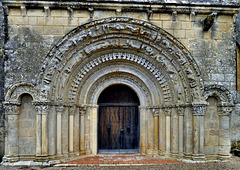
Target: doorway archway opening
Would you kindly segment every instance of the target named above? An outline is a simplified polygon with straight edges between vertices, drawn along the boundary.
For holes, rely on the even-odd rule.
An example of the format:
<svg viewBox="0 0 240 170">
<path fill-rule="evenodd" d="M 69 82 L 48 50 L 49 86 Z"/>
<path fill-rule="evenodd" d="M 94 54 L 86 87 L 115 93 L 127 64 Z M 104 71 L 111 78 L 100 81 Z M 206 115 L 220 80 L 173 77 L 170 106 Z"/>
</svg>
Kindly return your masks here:
<svg viewBox="0 0 240 170">
<path fill-rule="evenodd" d="M 139 151 L 140 131 L 139 126 L 140 122 L 139 115 L 139 111 L 138 107 L 140 104 L 137 94 L 133 90 L 127 86 L 118 84 L 119 85 L 113 85 L 105 89 L 100 95 L 98 101 L 99 108 L 98 115 L 98 153 L 138 153 Z"/>
</svg>

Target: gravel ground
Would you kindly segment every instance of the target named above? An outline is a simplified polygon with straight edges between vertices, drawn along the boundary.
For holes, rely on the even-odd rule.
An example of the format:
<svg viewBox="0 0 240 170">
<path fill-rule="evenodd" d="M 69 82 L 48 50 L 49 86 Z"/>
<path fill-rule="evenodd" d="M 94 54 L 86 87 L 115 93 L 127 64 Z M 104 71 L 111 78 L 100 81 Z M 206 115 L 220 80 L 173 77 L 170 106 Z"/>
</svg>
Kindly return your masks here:
<svg viewBox="0 0 240 170">
<path fill-rule="evenodd" d="M 80 169 L 93 170 L 97 169 L 106 170 L 124 170 L 128 169 L 145 170 L 153 170 L 157 169 L 170 170 L 209 170 L 207 169 L 214 170 L 240 170 L 240 159 L 239 157 L 235 157 L 232 162 L 227 162 L 225 163 L 223 162 L 194 163 L 186 163 L 168 164 L 148 165 L 122 165 L 118 166 L 104 165 L 81 165 L 77 167 L 0 167 L 1 170 L 9 170 L 7 169 L 14 170 L 22 169 L 25 170 L 38 170 L 42 169 L 51 170 L 71 170 Z"/>
</svg>

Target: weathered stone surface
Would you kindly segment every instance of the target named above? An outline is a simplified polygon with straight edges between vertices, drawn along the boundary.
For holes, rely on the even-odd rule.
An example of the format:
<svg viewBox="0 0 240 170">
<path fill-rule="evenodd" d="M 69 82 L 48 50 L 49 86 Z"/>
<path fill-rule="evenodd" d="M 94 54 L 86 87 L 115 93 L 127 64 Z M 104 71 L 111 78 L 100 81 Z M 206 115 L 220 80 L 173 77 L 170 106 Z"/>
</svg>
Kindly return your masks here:
<svg viewBox="0 0 240 170">
<path fill-rule="evenodd" d="M 8 145 L 6 151 L 7 161 L 17 161 L 18 157 L 11 157 L 11 155 L 20 155 L 19 159 L 24 161 L 24 154 L 31 155 L 37 160 L 59 159 L 65 157 L 82 154 L 97 154 L 97 101 L 101 91 L 113 84 L 123 84 L 132 88 L 138 95 L 140 103 L 140 153 L 179 156 L 187 159 L 204 160 L 204 155 L 229 154 L 230 139 L 235 140 L 240 140 L 239 132 L 240 124 L 239 104 L 233 105 L 239 102 L 238 91 L 236 91 L 236 41 L 238 37 L 239 17 L 237 17 L 239 5 L 237 1 L 225 0 L 221 1 L 215 0 L 208 1 L 196 0 L 187 1 L 183 0 L 179 1 L 172 0 L 157 1 L 133 0 L 127 1 L 107 0 L 102 3 L 96 0 L 80 1 L 62 1 L 55 4 L 48 1 L 25 1 L 22 5 L 17 1 L 2 0 L 8 15 L 4 20 L 3 9 L 0 1 L 0 33 L 1 37 L 0 42 L 0 102 L 6 100 L 4 104 L 7 116 Z M 4 117 L 2 104 L 0 104 L 0 145 L 4 138 Z M 211 24 L 207 30 L 203 26 L 208 16 L 213 16 Z M 159 118 L 152 114 L 151 109 L 160 109 Z M 232 136 L 229 135 L 232 127 Z"/>
</svg>

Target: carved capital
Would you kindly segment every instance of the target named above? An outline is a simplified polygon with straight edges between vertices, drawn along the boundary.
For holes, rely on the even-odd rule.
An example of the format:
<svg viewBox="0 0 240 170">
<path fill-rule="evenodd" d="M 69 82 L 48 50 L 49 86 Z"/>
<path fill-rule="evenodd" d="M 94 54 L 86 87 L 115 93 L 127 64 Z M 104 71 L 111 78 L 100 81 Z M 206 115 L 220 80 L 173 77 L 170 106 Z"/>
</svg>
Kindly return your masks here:
<svg viewBox="0 0 240 170">
<path fill-rule="evenodd" d="M 171 110 L 172 112 L 171 108 L 164 108 L 164 112 L 166 116 L 170 116 L 171 114 Z"/>
<path fill-rule="evenodd" d="M 42 109 L 41 105 L 34 105 L 35 108 L 37 112 L 37 114 L 42 114 Z"/>
<path fill-rule="evenodd" d="M 204 116 L 206 109 L 206 105 L 202 105 L 198 104 L 200 105 L 193 105 L 193 116 Z"/>
<path fill-rule="evenodd" d="M 180 116 L 184 116 L 185 108 L 180 106 L 180 107 L 177 108 L 178 115 Z"/>
<path fill-rule="evenodd" d="M 42 105 L 42 114 L 48 114 L 50 107 L 49 105 Z"/>
<path fill-rule="evenodd" d="M 86 113 L 86 107 L 84 106 L 85 107 L 81 107 L 80 106 L 79 111 L 80 116 L 84 116 Z"/>
<path fill-rule="evenodd" d="M 58 114 L 62 114 L 63 110 L 64 110 L 64 106 L 60 105 L 61 106 L 56 106 L 56 110 Z"/>
<path fill-rule="evenodd" d="M 76 110 L 76 106 L 73 106 L 69 107 L 69 115 L 74 115 Z"/>
<path fill-rule="evenodd" d="M 231 113 L 233 109 L 232 107 L 225 106 L 221 106 L 220 109 L 221 113 L 220 111 L 219 116 L 229 116 Z"/>
<path fill-rule="evenodd" d="M 159 116 L 159 109 L 157 108 L 153 108 L 152 110 L 151 108 L 153 115 L 154 116 Z"/>
<path fill-rule="evenodd" d="M 3 103 L 4 105 L 3 106 L 5 110 L 5 113 L 8 115 L 19 114 L 20 110 L 20 104 L 18 103 Z"/>
</svg>

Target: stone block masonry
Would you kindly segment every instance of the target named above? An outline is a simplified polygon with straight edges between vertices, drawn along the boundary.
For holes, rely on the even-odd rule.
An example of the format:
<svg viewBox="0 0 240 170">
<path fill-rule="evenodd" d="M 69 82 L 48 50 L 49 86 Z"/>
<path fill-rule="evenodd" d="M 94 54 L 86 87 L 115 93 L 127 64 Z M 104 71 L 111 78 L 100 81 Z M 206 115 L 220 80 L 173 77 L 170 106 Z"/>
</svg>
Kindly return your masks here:
<svg viewBox="0 0 240 170">
<path fill-rule="evenodd" d="M 98 147 L 98 97 L 106 87 L 116 84 L 121 84 L 129 87 L 134 90 L 139 98 L 140 103 L 139 110 L 139 149 L 140 154 L 155 155 L 163 155 L 167 157 L 189 159 L 196 161 L 202 161 L 206 159 L 217 159 L 226 160 L 230 158 L 229 150 L 231 139 L 240 140 L 239 131 L 240 125 L 236 121 L 240 119 L 238 105 L 236 85 L 236 53 L 236 17 L 238 16 L 239 4 L 234 1 L 208 1 L 192 0 L 194 5 L 185 0 L 177 1 L 147 1 L 136 0 L 119 2 L 110 0 L 103 3 L 96 1 L 63 1 L 55 3 L 51 1 L 11 1 L 3 0 L 0 4 L 0 37 L 0 60 L 0 145 L 4 138 L 4 122 L 8 122 L 6 141 L 6 160 L 10 162 L 25 160 L 44 161 L 52 159 L 58 160 L 64 158 L 87 154 L 98 154 Z M 209 29 L 204 31 L 204 26 L 208 22 Z M 123 126 L 121 133 L 126 133 Z"/>
</svg>

